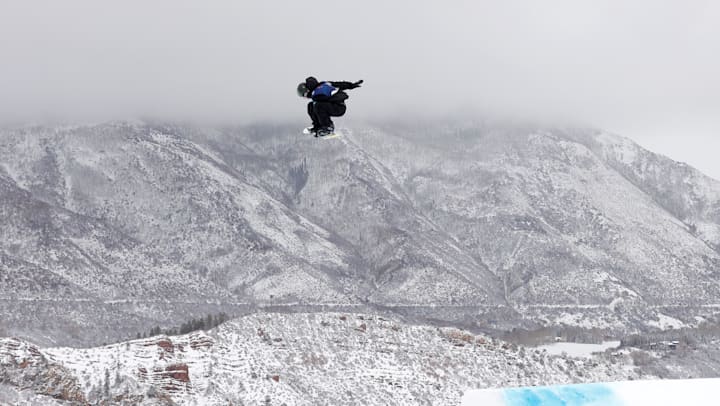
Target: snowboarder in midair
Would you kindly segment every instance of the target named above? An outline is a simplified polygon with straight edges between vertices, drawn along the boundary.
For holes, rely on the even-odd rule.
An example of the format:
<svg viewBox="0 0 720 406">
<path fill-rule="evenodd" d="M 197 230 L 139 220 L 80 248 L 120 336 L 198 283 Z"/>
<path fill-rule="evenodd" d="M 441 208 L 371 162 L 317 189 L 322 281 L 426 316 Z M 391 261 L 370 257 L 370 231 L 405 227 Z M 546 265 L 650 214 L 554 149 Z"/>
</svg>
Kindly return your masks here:
<svg viewBox="0 0 720 406">
<path fill-rule="evenodd" d="M 309 131 L 317 137 L 329 135 L 334 133 L 334 125 L 331 117 L 339 117 L 344 115 L 346 111 L 345 100 L 349 97 L 344 90 L 355 89 L 363 83 L 363 79 L 356 82 L 336 81 L 328 81 L 320 82 L 314 77 L 310 76 L 303 82 L 298 85 L 297 90 L 299 96 L 312 99 L 308 104 L 308 113 L 312 121 L 312 126 Z"/>
</svg>

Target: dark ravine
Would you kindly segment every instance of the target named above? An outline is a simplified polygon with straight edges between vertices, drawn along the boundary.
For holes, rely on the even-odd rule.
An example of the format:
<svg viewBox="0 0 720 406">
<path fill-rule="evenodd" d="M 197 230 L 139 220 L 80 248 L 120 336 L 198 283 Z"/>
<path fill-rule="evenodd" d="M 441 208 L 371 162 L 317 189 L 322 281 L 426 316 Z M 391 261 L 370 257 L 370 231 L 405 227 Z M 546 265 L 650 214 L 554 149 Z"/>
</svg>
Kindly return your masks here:
<svg viewBox="0 0 720 406">
<path fill-rule="evenodd" d="M 720 183 L 687 166 L 647 151 L 625 139 L 594 130 L 531 129 L 506 125 L 431 126 L 356 124 L 342 139 L 323 143 L 297 135 L 295 127 L 279 126 L 204 129 L 184 126 L 116 122 L 89 126 L 3 130 L 0 134 L 0 290 L 0 332 L 49 345 L 89 345 L 126 339 L 153 326 L 171 327 L 208 313 L 223 312 L 238 315 L 269 307 L 335 310 L 358 308 L 364 311 L 393 313 L 418 322 L 450 323 L 483 332 L 564 324 L 621 333 L 716 322 L 720 284 Z"/>
</svg>

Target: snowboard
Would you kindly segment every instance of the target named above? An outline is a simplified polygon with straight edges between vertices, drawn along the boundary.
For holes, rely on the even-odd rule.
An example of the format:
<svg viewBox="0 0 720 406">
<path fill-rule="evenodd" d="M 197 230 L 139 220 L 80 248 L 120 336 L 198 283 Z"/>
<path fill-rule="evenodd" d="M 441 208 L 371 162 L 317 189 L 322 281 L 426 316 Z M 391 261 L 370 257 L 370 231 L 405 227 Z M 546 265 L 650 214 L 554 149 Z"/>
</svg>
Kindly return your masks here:
<svg viewBox="0 0 720 406">
<path fill-rule="evenodd" d="M 316 138 L 327 139 L 337 138 L 340 137 L 342 134 L 337 130 L 335 130 L 335 132 L 329 135 L 318 137 Z M 310 131 L 311 127 L 307 127 L 303 130 L 303 134 L 310 135 L 311 133 Z"/>
</svg>

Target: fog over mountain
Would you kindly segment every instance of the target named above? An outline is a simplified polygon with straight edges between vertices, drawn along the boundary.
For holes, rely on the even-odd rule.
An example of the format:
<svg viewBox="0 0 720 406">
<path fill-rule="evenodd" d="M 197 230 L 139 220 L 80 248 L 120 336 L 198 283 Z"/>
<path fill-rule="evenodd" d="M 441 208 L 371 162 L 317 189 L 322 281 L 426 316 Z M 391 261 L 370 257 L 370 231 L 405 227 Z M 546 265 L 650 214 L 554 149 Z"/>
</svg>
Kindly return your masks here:
<svg viewBox="0 0 720 406">
<path fill-rule="evenodd" d="M 186 1 L 128 1 L 106 5 L 89 0 L 0 3 L 0 51 L 4 57 L 0 69 L 0 122 L 80 122 L 151 117 L 174 121 L 240 122 L 306 120 L 302 102 L 294 94 L 295 84 L 311 74 L 327 80 L 367 80 L 364 88 L 351 96 L 349 116 L 370 119 L 453 114 L 474 117 L 479 113 L 579 123 L 619 132 L 654 150 L 704 168 L 720 179 L 720 171 L 713 159 L 698 152 L 719 133 L 720 53 L 711 51 L 718 49 L 720 6 L 714 2 L 669 0 L 609 1 L 454 1 L 448 4 L 429 1 L 367 1 L 360 4 L 323 0 L 300 3 L 288 0 L 261 2 L 218 1 L 208 4 Z M 673 156 L 674 151 L 686 144 L 694 146 L 680 156 Z"/>
</svg>

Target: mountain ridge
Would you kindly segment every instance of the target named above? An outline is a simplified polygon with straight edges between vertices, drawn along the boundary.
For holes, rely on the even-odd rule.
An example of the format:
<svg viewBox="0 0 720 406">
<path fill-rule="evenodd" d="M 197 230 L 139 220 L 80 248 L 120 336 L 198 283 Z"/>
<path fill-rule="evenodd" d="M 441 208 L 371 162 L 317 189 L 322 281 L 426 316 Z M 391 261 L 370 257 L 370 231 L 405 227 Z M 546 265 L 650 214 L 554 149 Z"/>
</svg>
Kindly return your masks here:
<svg viewBox="0 0 720 406">
<path fill-rule="evenodd" d="M 629 331 L 648 329 L 668 317 L 687 327 L 716 320 L 713 299 L 719 297 L 720 230 L 720 184 L 694 170 L 649 152 L 624 139 L 596 130 L 541 129 L 486 125 L 468 127 L 372 125 L 347 133 L 344 138 L 324 143 L 297 136 L 290 126 L 257 126 L 208 129 L 164 124 L 115 122 L 90 126 L 4 130 L 0 135 L 0 184 L 6 186 L 2 224 L 13 224 L 21 213 L 28 219 L 46 219 L 39 229 L 40 236 L 58 239 L 59 248 L 27 238 L 39 232 L 30 220 L 5 233 L 0 257 L 13 280 L 0 285 L 6 311 L 14 317 L 0 328 L 30 337 L 51 335 L 56 342 L 95 343 L 109 339 L 120 323 L 125 338 L 153 324 L 179 324 L 184 318 L 232 309 L 241 313 L 257 306 L 353 306 L 391 309 L 417 320 L 438 320 L 472 328 L 505 329 L 561 324 Z M 59 326 L 41 335 L 32 322 L 19 322 L 28 312 L 7 301 L 18 296 L 19 265 L 11 252 L 21 252 L 19 259 L 38 268 L 31 275 L 68 269 L 69 283 L 90 294 L 95 305 L 66 311 L 87 320 L 100 320 L 105 332 L 72 338 Z M 115 291 L 124 308 L 111 310 L 117 322 L 107 329 L 107 293 Z M 137 308 L 146 298 L 166 298 L 153 308 Z M 78 240 L 69 230 L 97 230 Z M 86 261 L 85 277 L 71 269 Z M 52 251 L 68 254 L 62 260 L 50 260 Z M 181 302 L 208 304 L 194 309 Z M 68 291 L 61 297 L 72 298 L 81 293 Z"/>
</svg>

